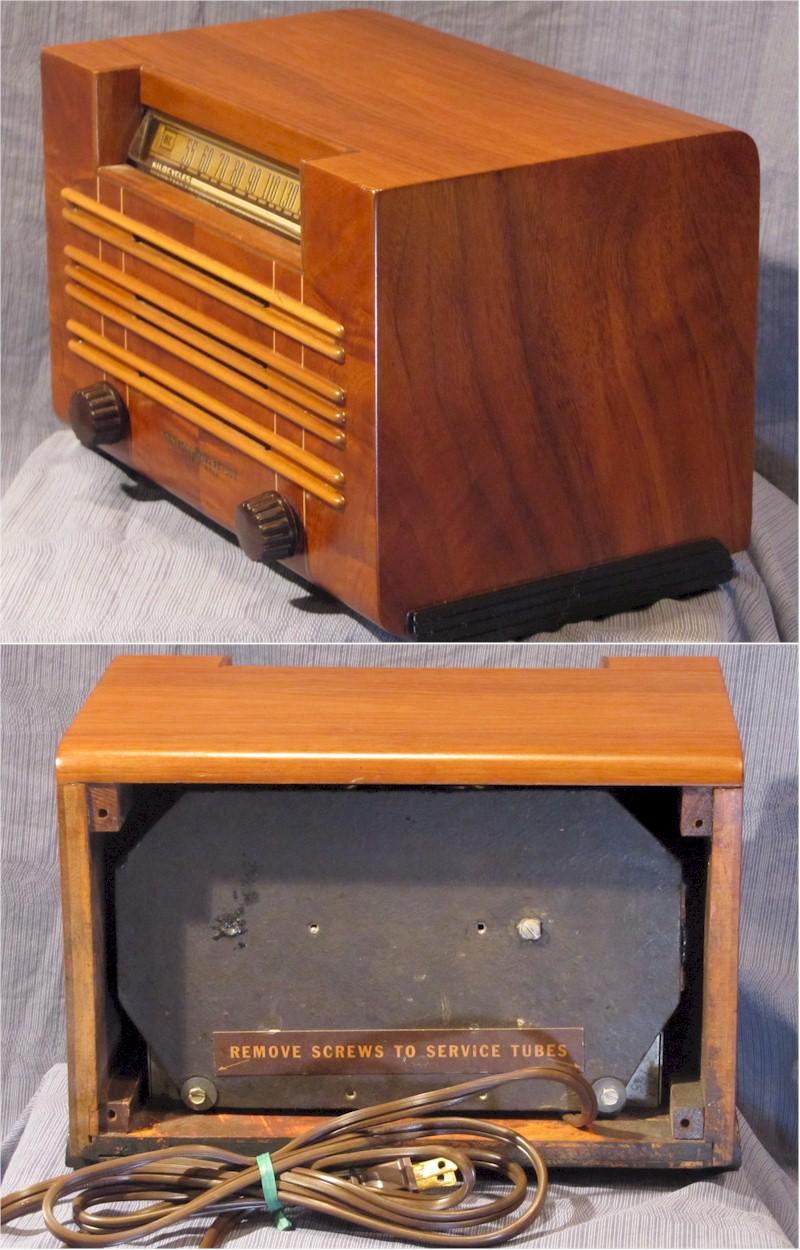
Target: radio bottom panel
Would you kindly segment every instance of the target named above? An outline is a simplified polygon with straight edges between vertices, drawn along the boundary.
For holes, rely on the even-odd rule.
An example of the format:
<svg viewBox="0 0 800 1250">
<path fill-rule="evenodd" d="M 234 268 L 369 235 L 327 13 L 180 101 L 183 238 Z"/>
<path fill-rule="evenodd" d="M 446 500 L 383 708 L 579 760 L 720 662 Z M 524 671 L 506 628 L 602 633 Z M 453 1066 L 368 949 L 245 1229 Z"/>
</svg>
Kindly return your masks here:
<svg viewBox="0 0 800 1250">
<path fill-rule="evenodd" d="M 118 1001 L 148 1050 L 148 1098 L 163 1106 L 273 1111 L 346 1110 L 489 1072 L 505 1071 L 550 1057 L 573 1063 L 614 1092 L 615 1110 L 658 1107 L 671 1072 L 697 1064 L 697 1055 L 675 1049 L 670 1022 L 699 1010 L 699 982 L 684 992 L 687 890 L 696 889 L 706 841 L 678 837 L 678 791 L 528 788 L 140 787 L 125 827 L 108 845 L 107 873 L 114 900 Z M 488 1093 L 473 1108 L 517 1113 L 562 1111 L 573 1105 L 560 1087 L 531 1082 Z"/>
</svg>

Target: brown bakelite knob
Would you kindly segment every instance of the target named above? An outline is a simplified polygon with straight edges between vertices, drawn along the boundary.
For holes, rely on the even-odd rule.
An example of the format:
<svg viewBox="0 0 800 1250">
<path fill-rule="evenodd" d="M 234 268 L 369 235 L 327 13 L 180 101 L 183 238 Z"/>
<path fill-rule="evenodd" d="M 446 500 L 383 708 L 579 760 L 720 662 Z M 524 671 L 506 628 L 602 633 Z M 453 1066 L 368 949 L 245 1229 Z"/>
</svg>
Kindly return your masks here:
<svg viewBox="0 0 800 1250">
<path fill-rule="evenodd" d="M 301 543 L 301 524 L 293 509 L 279 492 L 269 491 L 240 504 L 236 512 L 235 531 L 241 548 L 250 559 L 260 562 L 267 562 L 290 557 L 299 550 Z"/>
<path fill-rule="evenodd" d="M 106 381 L 100 381 L 72 393 L 69 409 L 69 419 L 74 433 L 81 443 L 92 448 L 121 441 L 129 432 L 129 414 L 125 403 L 118 391 Z"/>
</svg>

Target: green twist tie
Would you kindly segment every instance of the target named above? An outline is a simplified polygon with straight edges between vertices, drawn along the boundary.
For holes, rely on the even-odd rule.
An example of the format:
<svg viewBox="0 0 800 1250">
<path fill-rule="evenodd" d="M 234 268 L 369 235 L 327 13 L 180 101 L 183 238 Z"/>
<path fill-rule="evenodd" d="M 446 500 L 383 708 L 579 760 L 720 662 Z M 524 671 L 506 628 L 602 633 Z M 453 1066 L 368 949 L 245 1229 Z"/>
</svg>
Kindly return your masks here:
<svg viewBox="0 0 800 1250">
<path fill-rule="evenodd" d="M 266 1152 L 256 1157 L 256 1162 L 259 1169 L 264 1199 L 267 1207 L 273 1214 L 275 1226 L 280 1231 L 292 1230 L 294 1226 L 286 1214 L 278 1196 L 276 1179 L 270 1153 Z"/>
</svg>

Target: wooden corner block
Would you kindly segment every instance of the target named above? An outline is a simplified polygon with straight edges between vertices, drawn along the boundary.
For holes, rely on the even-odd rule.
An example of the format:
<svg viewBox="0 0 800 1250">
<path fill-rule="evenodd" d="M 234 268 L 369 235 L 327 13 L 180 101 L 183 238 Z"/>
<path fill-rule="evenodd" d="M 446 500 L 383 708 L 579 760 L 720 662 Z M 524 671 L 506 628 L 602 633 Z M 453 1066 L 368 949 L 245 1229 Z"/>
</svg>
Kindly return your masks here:
<svg viewBox="0 0 800 1250">
<path fill-rule="evenodd" d="M 89 832 L 118 832 L 124 823 L 132 800 L 132 786 L 124 784 L 118 785 L 91 785 L 87 787 L 87 799 L 89 818 Z"/>
<path fill-rule="evenodd" d="M 713 832 L 714 792 L 710 787 L 702 788 L 684 787 L 681 793 L 680 820 L 680 833 L 682 837 L 711 837 Z"/>
</svg>

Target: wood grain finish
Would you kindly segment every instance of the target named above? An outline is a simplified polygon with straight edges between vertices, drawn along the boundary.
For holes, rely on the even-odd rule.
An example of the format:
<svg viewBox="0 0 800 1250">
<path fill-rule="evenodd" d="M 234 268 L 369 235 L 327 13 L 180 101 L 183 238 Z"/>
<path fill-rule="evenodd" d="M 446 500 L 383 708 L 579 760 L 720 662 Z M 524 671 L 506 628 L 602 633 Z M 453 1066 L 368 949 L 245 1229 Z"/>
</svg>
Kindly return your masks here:
<svg viewBox="0 0 800 1250">
<path fill-rule="evenodd" d="M 256 299 L 264 302 L 293 317 L 305 322 L 334 337 L 342 337 L 345 327 L 279 291 L 277 287 L 256 281 L 248 274 L 214 260 L 205 253 L 182 244 L 160 231 L 98 202 L 92 198 L 66 187 L 62 192 L 62 197 L 70 207 L 66 208 L 67 221 L 78 209 L 93 220 L 97 219 L 132 237 L 130 241 L 142 240 L 143 244 L 174 257 L 177 263 L 188 265 L 193 271 L 198 270 L 233 288 L 240 288 Z"/>
<path fill-rule="evenodd" d="M 713 817 L 703 835 L 710 857 L 692 859 L 704 879 L 705 901 L 702 978 L 691 990 L 703 1019 L 695 1073 L 677 1089 L 698 1091 L 690 1110 L 703 1131 L 675 1128 L 668 1099 L 660 1110 L 636 1111 L 581 1131 L 546 1116 L 513 1119 L 514 1127 L 535 1142 L 551 1165 L 686 1168 L 730 1165 L 736 1161 L 735 1088 L 737 932 L 741 825 L 741 750 L 718 664 L 711 659 L 613 659 L 597 670 L 466 670 L 264 669 L 232 667 L 224 657 L 124 656 L 113 662 L 62 740 L 57 761 L 65 942 L 70 1102 L 70 1159 L 88 1158 L 201 1139 L 246 1151 L 305 1130 L 325 1117 L 223 1112 L 191 1117 L 182 1110 L 131 1106 L 127 1130 L 109 1123 L 104 1111 L 133 1056 L 116 1053 L 121 1019 L 107 984 L 105 846 L 116 830 L 137 782 L 231 783 L 252 782 L 459 784 L 668 785 L 680 787 L 686 811 L 697 797 L 697 777 L 712 789 Z"/>
<path fill-rule="evenodd" d="M 345 415 L 341 408 L 345 394 L 308 370 L 295 366 L 285 357 L 209 318 L 204 317 L 179 301 L 173 301 L 152 287 L 106 265 L 78 249 L 67 249 L 68 258 L 78 263 L 65 266 L 65 275 L 74 281 L 66 287 L 67 294 L 113 319 L 110 303 L 136 317 L 167 331 L 211 357 L 233 367 L 240 373 L 296 402 L 291 408 L 278 409 L 285 415 L 301 424 L 311 418 L 301 414 L 301 406 L 308 408 L 337 425 L 345 425 Z M 318 434 L 324 429 L 321 421 L 307 427 Z M 331 441 L 344 442 L 344 433 L 336 432 Z M 262 403 L 280 403 L 274 396 L 267 400 L 260 396 Z M 191 320 L 204 327 L 202 331 L 193 328 Z M 236 383 L 243 391 L 247 385 L 240 380 Z"/>
<path fill-rule="evenodd" d="M 655 1168 L 653 1169 L 710 1167 L 713 1155 L 713 1144 L 706 1140 L 678 1141 L 669 1134 L 667 1116 L 641 1114 L 618 1118 L 614 1122 L 598 1121 L 588 1129 L 578 1129 L 557 1119 L 516 1117 L 507 1120 L 492 1113 L 491 1122 L 506 1126 L 520 1133 L 540 1151 L 548 1166 L 571 1167 Z M 155 1149 L 156 1145 L 199 1140 L 254 1154 L 277 1140 L 286 1140 L 319 1125 L 326 1117 L 273 1114 L 213 1113 L 201 1117 L 182 1114 L 140 1114 L 133 1120 L 130 1133 L 125 1137 L 113 1132 L 101 1135 L 93 1148 L 116 1154 L 121 1147 L 130 1151 L 132 1141 L 141 1150 Z"/>
<path fill-rule="evenodd" d="M 114 661 L 62 741 L 58 754 L 58 774 L 65 781 L 161 782 L 194 780 L 283 783 L 512 784 L 641 784 L 740 785 L 741 748 L 719 669 L 636 670 L 485 670 L 298 669 L 196 666 L 185 660 L 122 657 Z"/>
<path fill-rule="evenodd" d="M 548 162 L 665 139 L 724 130 L 720 125 L 374 11 L 326 11 L 262 22 L 241 23 L 118 40 L 143 66 L 143 102 L 211 131 L 228 124 L 244 131 L 240 142 L 268 156 L 273 136 L 256 129 L 254 118 L 277 118 L 302 138 L 284 148 L 281 160 L 339 160 L 329 154 L 303 157 L 312 141 L 338 149 L 347 164 L 352 152 L 363 171 L 363 185 L 376 189 L 405 182 L 420 182 L 495 169 L 507 165 Z M 89 45 L 74 45 L 62 54 L 91 58 Z M 229 108 L 218 117 L 216 101 L 222 99 Z M 369 178 L 370 163 L 381 170 Z"/>
<path fill-rule="evenodd" d="M 706 905 L 702 1050 L 702 1075 L 705 1099 L 705 1132 L 714 1142 L 714 1164 L 721 1166 L 731 1165 L 736 1159 L 738 1150 L 735 1105 L 736 1083 L 738 993 L 739 916 L 741 861 L 742 790 L 716 789 L 714 797 L 714 831 L 710 857 Z"/>
<path fill-rule="evenodd" d="M 110 1057 L 104 1015 L 106 938 L 102 912 L 102 894 L 94 867 L 89 835 L 89 811 L 86 788 L 80 785 L 62 785 L 58 790 L 60 841 L 59 848 L 61 873 L 64 940 L 67 1053 L 70 1074 L 69 1093 L 70 1149 L 75 1150 L 98 1133 L 99 1126 L 99 1091 L 102 1086 Z"/>
<path fill-rule="evenodd" d="M 755 173 L 750 141 L 734 133 L 645 147 L 475 177 L 467 198 L 454 183 L 442 182 L 382 194 L 378 205 L 379 337 L 384 352 L 378 378 L 381 452 L 378 489 L 382 606 L 398 627 L 409 604 L 425 605 L 478 593 L 490 586 L 502 587 L 705 537 L 716 537 L 732 552 L 748 545 L 750 521 L 756 265 L 743 272 L 742 261 L 757 234 L 757 212 L 747 188 Z M 416 381 L 432 378 L 420 405 Z"/>
<path fill-rule="evenodd" d="M 288 566 L 393 633 L 404 635 L 410 611 L 700 539 L 718 539 L 732 552 L 746 547 L 750 528 L 758 223 L 758 154 L 746 134 L 369 10 L 327 10 L 290 17 L 48 49 L 43 58 L 54 402 L 65 419 L 70 392 L 96 379 L 98 367 L 70 355 L 65 326 L 78 307 L 64 289 L 64 246 L 80 247 L 300 367 L 309 367 L 347 394 L 347 444 L 333 461 L 348 477 L 347 506 L 337 511 L 148 396 L 132 396 L 131 438 L 110 451 L 230 529 L 238 502 L 269 489 L 281 489 L 305 524 L 305 549 Z M 145 105 L 302 169 L 303 237 L 299 245 L 124 165 L 128 140 Z M 269 309 L 259 320 L 220 302 L 211 288 L 193 291 L 141 261 L 148 247 L 106 221 L 103 241 L 85 233 L 86 208 L 61 212 L 65 187 L 241 274 L 310 310 L 320 325 L 344 326 L 345 363 L 330 360 L 283 334 Z M 249 399 L 242 411 L 314 455 L 324 455 L 323 438 Z M 230 402 L 230 389 L 219 379 L 203 383 L 216 401 Z M 130 331 L 104 319 L 108 336 L 125 347 Z M 180 377 L 192 386 L 205 377 L 184 361 Z M 149 343 L 147 356 L 167 368 L 159 348 Z"/>
<path fill-rule="evenodd" d="M 75 338 L 69 341 L 68 348 L 76 355 L 97 365 L 105 375 L 125 382 L 129 390 L 149 395 L 199 428 L 215 436 L 219 441 L 235 448 L 336 507 L 344 505 L 344 498 L 338 490 L 329 489 L 320 478 L 337 485 L 343 484 L 343 473 L 274 432 L 270 433 L 239 411 L 212 399 L 206 392 L 181 381 L 176 374 L 163 370 L 148 359 L 110 342 L 80 322 L 69 319 L 66 327 Z M 142 334 L 134 325 L 134 332 Z M 165 350 L 173 350 L 164 344 Z"/>
</svg>

